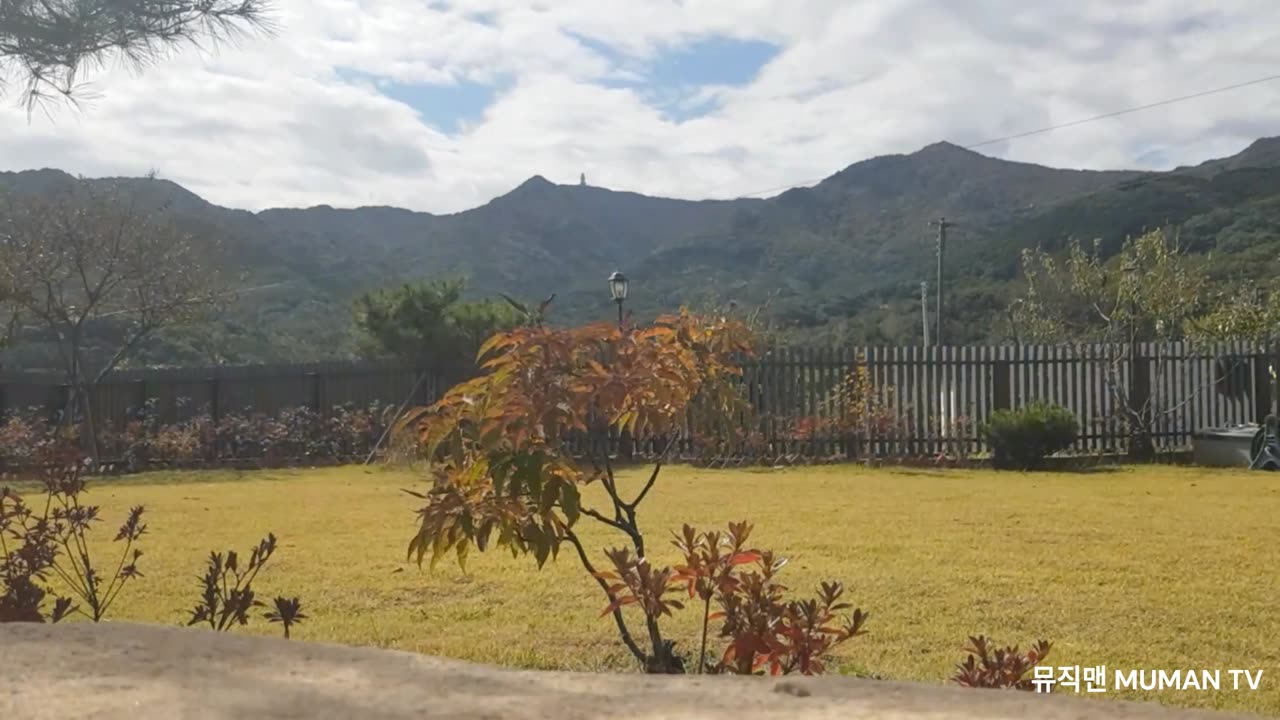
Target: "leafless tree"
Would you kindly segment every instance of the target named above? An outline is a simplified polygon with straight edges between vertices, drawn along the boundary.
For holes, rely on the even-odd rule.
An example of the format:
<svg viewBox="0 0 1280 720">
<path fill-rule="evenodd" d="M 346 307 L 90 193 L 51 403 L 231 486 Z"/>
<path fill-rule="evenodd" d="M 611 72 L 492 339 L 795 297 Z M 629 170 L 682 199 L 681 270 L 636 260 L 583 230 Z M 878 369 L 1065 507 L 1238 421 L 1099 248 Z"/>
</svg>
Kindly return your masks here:
<svg viewBox="0 0 1280 720">
<path fill-rule="evenodd" d="M 83 66 L 101 66 L 119 59 L 139 69 L 155 63 L 176 46 L 235 40 L 251 31 L 273 32 L 274 27 L 269 15 L 271 0 L 0 0 L 0 83 L 15 74 L 29 110 L 49 97 L 61 97 L 74 101 L 84 91 L 77 79 Z"/>
<path fill-rule="evenodd" d="M 1208 279 L 1201 264 L 1187 254 L 1175 229 L 1163 228 L 1126 240 L 1116 258 L 1104 258 L 1097 241 L 1091 251 L 1074 241 L 1063 259 L 1039 250 L 1023 252 L 1023 271 L 1027 284 L 1025 293 L 1008 308 L 1011 324 L 1029 340 L 1069 346 L 1077 356 L 1098 364 L 1117 419 L 1128 431 L 1129 453 L 1142 459 L 1153 455 L 1156 424 L 1180 410 L 1190 398 L 1178 401 L 1166 396 L 1166 373 L 1172 372 L 1170 363 L 1158 357 L 1151 362 L 1138 356 L 1141 343 L 1153 343 L 1158 354 L 1171 343 L 1187 339 L 1190 326 L 1213 310 Z M 1136 381 L 1134 366 L 1141 361 L 1149 368 L 1147 387 L 1131 387 Z"/>
<path fill-rule="evenodd" d="M 11 327 L 18 328 L 17 340 L 45 340 L 54 346 L 69 391 L 64 419 L 69 423 L 79 416 L 87 448 L 96 455 L 94 422 L 88 397 L 91 388 L 130 357 L 142 343 L 170 324 L 195 322 L 231 300 L 218 269 L 216 244 L 197 240 L 180 231 L 168 218 L 165 209 L 144 208 L 131 193 L 112 183 L 102 189 L 78 180 L 62 190 L 40 195 L 5 195 L 0 204 L 0 288 L 7 288 L 5 304 Z"/>
</svg>

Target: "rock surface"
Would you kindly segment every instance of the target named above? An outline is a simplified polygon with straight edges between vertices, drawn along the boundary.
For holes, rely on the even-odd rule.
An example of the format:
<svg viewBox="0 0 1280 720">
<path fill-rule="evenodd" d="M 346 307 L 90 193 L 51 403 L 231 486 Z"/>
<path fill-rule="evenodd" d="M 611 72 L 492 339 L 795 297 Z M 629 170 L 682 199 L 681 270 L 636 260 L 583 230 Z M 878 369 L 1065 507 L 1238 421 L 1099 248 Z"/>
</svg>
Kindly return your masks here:
<svg viewBox="0 0 1280 720">
<path fill-rule="evenodd" d="M 1156 705 L 831 677 L 790 679 L 665 677 L 504 670 L 401 652 L 337 646 L 132 623 L 66 623 L 57 625 L 0 624 L 0 718 L 30 720 L 82 718 L 144 720 L 275 720 L 284 718 L 387 720 L 418 718 L 546 720 L 590 719 L 807 720 L 830 719 L 936 720 L 1028 718 L 1039 720 L 1119 719 L 1214 720 L 1246 716 L 1176 710 Z"/>
</svg>

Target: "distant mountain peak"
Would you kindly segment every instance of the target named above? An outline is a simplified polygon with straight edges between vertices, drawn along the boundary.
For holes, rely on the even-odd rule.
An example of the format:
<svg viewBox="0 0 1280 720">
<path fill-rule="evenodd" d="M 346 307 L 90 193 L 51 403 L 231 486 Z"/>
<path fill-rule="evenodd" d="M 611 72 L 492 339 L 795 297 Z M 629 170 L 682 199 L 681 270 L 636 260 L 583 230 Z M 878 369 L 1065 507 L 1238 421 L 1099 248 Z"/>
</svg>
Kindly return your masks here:
<svg viewBox="0 0 1280 720">
<path fill-rule="evenodd" d="M 1244 168 L 1269 168 L 1280 167 L 1280 136 L 1259 138 L 1235 155 L 1223 158 L 1206 161 L 1195 166 L 1180 166 L 1174 171 L 1188 171 L 1201 176 L 1211 176 L 1221 172 Z"/>
<path fill-rule="evenodd" d="M 516 190 L 538 188 L 553 187 L 555 183 L 552 183 L 543 176 L 539 174 L 535 174 L 516 187 Z"/>
<path fill-rule="evenodd" d="M 56 187 L 62 187 L 76 181 L 75 177 L 61 170 L 50 168 L 23 170 L 14 172 L 0 171 L 0 182 L 24 185 L 34 189 L 46 191 Z"/>
<path fill-rule="evenodd" d="M 52 168 L 35 169 L 14 171 L 0 171 L 0 175 L 12 176 L 17 179 L 49 179 L 53 178 L 60 179 L 74 180 L 76 178 L 63 170 Z"/>
<path fill-rule="evenodd" d="M 1241 152 L 1240 156 L 1248 159 L 1264 161 L 1269 165 L 1280 159 L 1280 136 L 1260 138 L 1249 145 L 1245 150 Z"/>
<path fill-rule="evenodd" d="M 966 162 L 1006 163 L 1010 162 L 1001 158 L 989 156 L 953 143 L 945 141 L 939 141 L 923 147 L 915 152 L 905 156 L 910 159 L 927 162 Z"/>
<path fill-rule="evenodd" d="M 1013 165 L 1006 161 L 989 157 L 946 141 L 939 141 L 923 147 L 911 153 L 882 155 L 856 162 L 823 181 L 820 185 L 824 185 L 847 189 L 851 185 L 872 186 L 895 193 L 907 192 L 908 186 L 919 184 L 921 174 L 934 177 L 946 171 L 955 172 L 981 164 L 986 166 Z"/>
<path fill-rule="evenodd" d="M 507 205 L 513 202 L 518 204 L 540 198 L 546 198 L 549 192 L 553 191 L 559 187 L 540 174 L 535 174 L 508 192 L 491 200 L 487 205 Z"/>
<path fill-rule="evenodd" d="M 979 154 L 963 147 L 947 141 L 938 141 L 924 147 L 912 154 L 916 155 L 927 154 L 933 154 L 943 152 L 959 152 L 967 154 Z"/>
</svg>

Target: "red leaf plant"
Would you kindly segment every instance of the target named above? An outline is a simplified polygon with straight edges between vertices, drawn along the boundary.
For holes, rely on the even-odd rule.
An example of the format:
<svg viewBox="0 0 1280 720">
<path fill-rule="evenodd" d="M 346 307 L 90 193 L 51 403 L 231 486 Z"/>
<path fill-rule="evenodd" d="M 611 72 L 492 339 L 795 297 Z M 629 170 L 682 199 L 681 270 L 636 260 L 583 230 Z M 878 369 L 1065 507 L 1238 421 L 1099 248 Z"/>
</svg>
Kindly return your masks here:
<svg viewBox="0 0 1280 720">
<path fill-rule="evenodd" d="M 979 635 L 975 637 L 971 636 L 966 650 L 968 654 L 965 660 L 957 666 L 957 671 L 952 679 L 956 684 L 967 687 L 980 688 L 1011 689 L 1029 691 L 1034 689 L 1034 680 L 1027 675 L 1049 654 L 1051 643 L 1044 640 L 1039 641 L 1024 653 L 1016 645 L 1003 648 L 996 647 L 987 637 Z"/>
</svg>

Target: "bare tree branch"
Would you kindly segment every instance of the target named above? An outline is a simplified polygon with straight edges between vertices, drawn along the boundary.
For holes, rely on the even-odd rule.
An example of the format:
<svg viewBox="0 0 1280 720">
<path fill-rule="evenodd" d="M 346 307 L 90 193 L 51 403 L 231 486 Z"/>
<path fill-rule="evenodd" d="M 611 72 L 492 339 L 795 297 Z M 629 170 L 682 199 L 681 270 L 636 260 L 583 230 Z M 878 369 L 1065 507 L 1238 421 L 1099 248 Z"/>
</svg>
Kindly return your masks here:
<svg viewBox="0 0 1280 720">
<path fill-rule="evenodd" d="M 161 213 L 140 208 L 120 186 L 109 185 L 105 191 L 86 181 L 78 181 L 70 187 L 52 194 L 10 197 L 0 220 L 0 237 L 4 242 L 0 258 L 0 288 L 12 289 L 4 300 L 14 316 L 29 318 L 56 343 L 66 382 L 75 392 L 67 411 L 86 401 L 87 391 L 128 358 L 145 339 L 169 325 L 198 320 L 208 311 L 220 306 L 226 296 L 216 260 L 216 243 L 195 240 L 179 230 Z"/>
<path fill-rule="evenodd" d="M 655 465 L 647 482 L 635 499 L 630 503 L 625 505 L 632 513 L 643 500 L 655 484 L 661 469 L 668 455 L 679 437 L 679 434 L 673 432 L 660 455 L 655 459 Z"/>
</svg>

